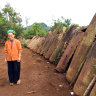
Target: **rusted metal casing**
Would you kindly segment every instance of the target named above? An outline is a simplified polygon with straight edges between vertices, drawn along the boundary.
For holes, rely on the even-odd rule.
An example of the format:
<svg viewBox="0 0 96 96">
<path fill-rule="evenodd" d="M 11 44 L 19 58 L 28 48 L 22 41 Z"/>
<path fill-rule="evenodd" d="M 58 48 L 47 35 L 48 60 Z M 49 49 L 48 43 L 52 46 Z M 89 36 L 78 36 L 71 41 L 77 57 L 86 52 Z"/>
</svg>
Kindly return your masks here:
<svg viewBox="0 0 96 96">
<path fill-rule="evenodd" d="M 54 38 L 54 40 L 49 49 L 44 55 L 45 58 L 48 59 L 49 59 L 54 50 L 55 50 L 56 46 L 58 46 L 59 43 L 63 35 L 64 34 L 65 34 L 66 27 L 63 27 L 60 33 L 61 34 L 56 35 Z"/>
<path fill-rule="evenodd" d="M 59 44 L 59 45 L 56 46 L 56 48 L 52 54 L 49 59 L 51 63 L 52 62 L 58 62 L 61 57 L 64 50 L 64 48 L 66 48 L 69 41 L 72 36 L 72 33 L 75 28 L 75 26 L 73 24 L 66 33 L 67 34 L 64 34 Z"/>
<path fill-rule="evenodd" d="M 80 70 L 80 66 L 82 69 L 82 65 L 89 51 L 93 41 L 94 41 L 94 40 L 96 33 L 96 13 L 93 18 L 86 31 L 86 33 L 83 39 L 78 46 L 75 53 L 74 52 L 74 56 L 72 60 L 68 70 L 66 74 L 66 77 L 69 82 L 70 82 L 74 81 L 74 77 L 75 79 L 79 74 L 76 76 L 76 74 L 80 72 L 77 71 Z"/>
<path fill-rule="evenodd" d="M 90 96 L 96 96 L 96 82 L 90 94 Z"/>
<path fill-rule="evenodd" d="M 40 53 L 41 55 L 45 55 L 43 54 L 46 53 L 48 50 L 53 41 L 55 36 L 57 35 L 59 28 L 59 26 L 57 26 L 57 27 L 53 32 L 52 37 L 51 35 L 50 39 L 48 39 L 47 43 L 46 41 L 46 46 L 43 46 L 42 51 Z"/>
<path fill-rule="evenodd" d="M 72 56 L 73 56 L 76 49 L 80 42 L 83 38 L 84 36 L 84 32 L 80 31 L 81 32 L 78 32 L 74 35 L 69 43 L 69 44 L 63 54 L 56 68 L 57 71 L 60 72 L 65 72 L 66 68 L 69 66 L 68 63 L 71 58 L 72 60 Z"/>
<path fill-rule="evenodd" d="M 73 89 L 76 94 L 80 96 L 84 96 L 83 95 L 88 86 L 92 80 L 94 76 L 96 73 L 96 41 L 92 46 L 92 47 L 89 52 L 87 56 L 87 58 L 82 69 L 78 78 Z"/>
</svg>

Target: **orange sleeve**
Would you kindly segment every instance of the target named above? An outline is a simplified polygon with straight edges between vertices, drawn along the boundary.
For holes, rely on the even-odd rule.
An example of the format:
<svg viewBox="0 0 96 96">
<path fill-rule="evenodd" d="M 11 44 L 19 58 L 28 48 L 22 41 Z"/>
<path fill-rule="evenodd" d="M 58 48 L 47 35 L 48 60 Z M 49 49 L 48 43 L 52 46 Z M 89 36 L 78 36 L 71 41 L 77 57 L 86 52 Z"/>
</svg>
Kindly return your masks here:
<svg viewBox="0 0 96 96">
<path fill-rule="evenodd" d="M 23 52 L 22 51 L 22 48 L 21 43 L 19 40 L 17 44 L 19 53 Z"/>
<path fill-rule="evenodd" d="M 7 43 L 6 41 L 4 48 L 4 52 L 7 53 Z"/>
</svg>

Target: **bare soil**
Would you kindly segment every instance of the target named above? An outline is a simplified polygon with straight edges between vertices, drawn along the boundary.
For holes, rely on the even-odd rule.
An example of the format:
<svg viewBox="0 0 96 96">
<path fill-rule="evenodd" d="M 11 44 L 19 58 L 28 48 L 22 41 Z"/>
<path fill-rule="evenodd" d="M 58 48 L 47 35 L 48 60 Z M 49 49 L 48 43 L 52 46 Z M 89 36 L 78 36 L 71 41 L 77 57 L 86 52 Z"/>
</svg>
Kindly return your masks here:
<svg viewBox="0 0 96 96">
<path fill-rule="evenodd" d="M 64 73 L 56 73 L 54 70 L 55 67 L 57 67 L 53 64 L 52 64 L 46 60 L 41 56 L 37 54 L 26 48 L 23 48 L 22 56 L 21 67 L 21 85 L 17 85 L 11 86 L 10 87 L 9 82 L 7 70 L 7 63 L 4 63 L 4 61 L 5 55 L 3 50 L 4 46 L 0 46 L 0 96 L 71 96 L 71 95 L 70 92 L 72 92 L 72 88 L 70 88 L 69 84 L 66 79 Z M 76 96 L 77 95 L 72 95 L 72 96 Z"/>
</svg>

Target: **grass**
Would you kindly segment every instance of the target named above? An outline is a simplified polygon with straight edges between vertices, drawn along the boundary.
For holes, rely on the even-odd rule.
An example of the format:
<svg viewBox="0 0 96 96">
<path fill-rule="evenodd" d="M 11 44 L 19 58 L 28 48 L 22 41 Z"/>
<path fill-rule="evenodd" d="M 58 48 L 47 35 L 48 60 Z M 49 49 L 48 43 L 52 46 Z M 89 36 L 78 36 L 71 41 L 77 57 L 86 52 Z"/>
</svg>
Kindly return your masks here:
<svg viewBox="0 0 96 96">
<path fill-rule="evenodd" d="M 28 46 L 29 45 L 25 42 L 24 41 L 23 45 L 26 49 Z"/>
</svg>

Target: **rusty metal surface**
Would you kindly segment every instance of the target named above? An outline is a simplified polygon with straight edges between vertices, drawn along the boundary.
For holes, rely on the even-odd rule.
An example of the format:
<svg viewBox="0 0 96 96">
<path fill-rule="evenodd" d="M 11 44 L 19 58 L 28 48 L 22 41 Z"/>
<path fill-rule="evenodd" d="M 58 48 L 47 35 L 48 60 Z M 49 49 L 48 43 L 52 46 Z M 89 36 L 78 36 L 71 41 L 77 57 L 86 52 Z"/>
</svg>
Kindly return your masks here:
<svg viewBox="0 0 96 96">
<path fill-rule="evenodd" d="M 59 28 L 59 26 L 57 26 L 57 27 L 53 32 L 52 36 L 50 36 L 50 37 L 47 41 L 45 45 L 43 47 L 40 53 L 41 54 L 43 55 L 46 51 L 48 51 L 49 48 L 53 41 L 55 36 L 57 35 Z"/>
<path fill-rule="evenodd" d="M 37 40 L 36 44 L 35 44 L 32 49 L 34 52 L 38 52 L 37 51 L 44 41 L 45 39 L 45 37 L 39 37 Z"/>
<path fill-rule="evenodd" d="M 56 46 L 58 40 L 58 36 L 55 36 L 53 41 L 51 45 L 50 46 L 48 51 L 44 53 L 44 57 L 47 59 L 49 59 L 50 56 L 54 50 Z"/>
<path fill-rule="evenodd" d="M 37 50 L 38 55 L 41 51 L 42 49 L 42 47 L 43 45 L 41 45 Z"/>
<path fill-rule="evenodd" d="M 28 40 L 22 41 L 28 44 L 29 45 L 31 41 L 31 39 L 26 39 Z"/>
<path fill-rule="evenodd" d="M 45 40 L 43 44 L 38 48 L 37 53 L 40 53 L 43 47 L 46 43 L 48 39 L 51 35 L 51 31 L 49 31 L 45 37 Z"/>
<path fill-rule="evenodd" d="M 76 76 L 77 73 L 80 68 L 81 65 L 82 67 L 82 62 L 84 61 L 86 57 L 88 52 L 89 52 L 90 48 L 90 47 L 92 44 L 92 43 L 94 40 L 96 33 L 96 14 L 95 14 L 92 20 L 87 29 L 85 33 L 86 33 L 83 39 L 79 45 L 78 46 L 75 53 L 71 63 L 67 72 L 66 77 L 69 82 L 72 82 L 73 81 L 75 76 Z"/>
<path fill-rule="evenodd" d="M 58 33 L 60 34 L 56 36 L 55 35 L 54 40 L 49 49 L 44 55 L 46 59 L 49 59 L 52 54 L 52 53 L 55 49 L 56 47 L 59 43 L 63 35 L 64 34 L 65 34 L 66 27 L 63 27 L 60 33 Z"/>
<path fill-rule="evenodd" d="M 66 69 L 68 65 L 68 63 L 75 51 L 78 45 L 83 38 L 84 36 L 84 32 L 78 32 L 78 33 L 74 35 L 69 43 L 69 44 L 63 54 L 56 68 L 57 71 L 60 72 L 65 72 Z"/>
<path fill-rule="evenodd" d="M 80 96 L 83 96 L 84 93 L 91 81 L 96 73 L 96 42 L 95 42 L 90 50 L 86 60 L 84 64 L 83 69 L 82 69 L 78 78 L 75 84 L 74 89 L 73 89 L 76 94 Z"/>
<path fill-rule="evenodd" d="M 61 51 L 65 49 L 63 48 L 66 47 L 66 46 L 69 41 L 73 31 L 75 28 L 76 27 L 72 25 L 66 33 L 64 36 L 63 34 L 63 36 L 59 44 L 59 45 L 56 46 L 56 48 L 52 54 L 49 59 L 51 62 L 55 62 L 54 61 L 58 62 L 58 60 L 59 60 L 62 53 L 64 53 Z M 64 45 L 65 43 L 65 47 Z"/>
<path fill-rule="evenodd" d="M 35 40 L 39 38 L 36 36 L 34 36 L 31 40 L 29 44 L 28 43 L 28 48 L 30 48 L 31 49 L 34 44 L 34 42 L 37 41 Z"/>
<path fill-rule="evenodd" d="M 49 41 L 52 35 L 51 32 L 48 32 L 48 34 L 43 45 L 42 46 L 42 47 L 40 51 L 41 56 L 43 54 L 43 50 Z"/>
<path fill-rule="evenodd" d="M 90 94 L 90 96 L 96 96 L 96 82 Z"/>
<path fill-rule="evenodd" d="M 37 36 L 33 39 L 32 40 L 30 43 L 31 44 L 27 46 L 34 51 L 35 51 L 36 47 L 39 46 L 40 42 L 41 41 L 45 38 L 43 37 L 39 37 Z"/>
</svg>

